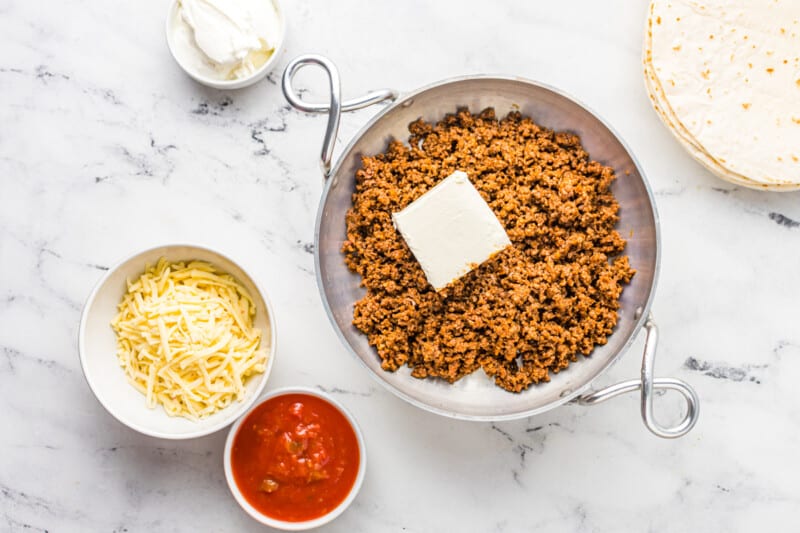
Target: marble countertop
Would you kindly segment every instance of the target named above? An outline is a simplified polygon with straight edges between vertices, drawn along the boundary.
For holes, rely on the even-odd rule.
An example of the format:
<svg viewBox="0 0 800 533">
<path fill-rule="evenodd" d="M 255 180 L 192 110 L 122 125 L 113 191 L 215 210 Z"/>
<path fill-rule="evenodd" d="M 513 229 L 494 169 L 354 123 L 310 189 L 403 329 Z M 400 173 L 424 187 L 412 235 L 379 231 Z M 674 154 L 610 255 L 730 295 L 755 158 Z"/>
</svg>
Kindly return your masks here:
<svg viewBox="0 0 800 533">
<path fill-rule="evenodd" d="M 433 2 L 285 1 L 290 27 L 286 50 L 272 76 L 252 88 L 225 93 L 200 87 L 182 73 L 169 55 L 163 33 L 167 2 L 61 2 L 48 5 L 12 0 L 0 6 L 0 531 L 258 531 L 263 529 L 240 510 L 226 488 L 221 461 L 225 432 L 185 442 L 155 440 L 132 432 L 107 414 L 91 393 L 81 373 L 75 344 L 79 314 L 90 289 L 110 264 L 139 249 L 174 241 L 202 242 L 256 266 L 252 273 L 268 290 L 278 318 L 279 353 L 269 387 L 307 385 L 330 391 L 360 419 L 368 444 L 369 467 L 363 488 L 351 508 L 323 531 L 339 532 L 532 531 L 774 531 L 795 529 L 800 512 L 800 403 L 793 394 L 800 375 L 800 194 L 755 193 L 717 180 L 682 152 L 650 108 L 643 85 L 640 58 L 646 2 L 571 0 L 556 2 Z M 325 119 L 289 109 L 276 82 L 289 59 L 303 52 L 325 53 L 340 66 L 345 98 L 382 86 L 408 90 L 446 77 L 474 73 L 509 73 L 543 81 L 576 96 L 605 117 L 631 145 L 655 192 L 663 233 L 662 269 L 653 312 L 662 332 L 656 374 L 684 378 L 696 388 L 702 401 L 701 421 L 687 437 L 673 441 L 658 440 L 641 425 L 635 394 L 592 408 L 569 405 L 531 419 L 493 424 L 453 421 L 413 408 L 380 387 L 341 346 L 323 311 L 313 275 L 313 221 L 322 186 L 317 161 Z M 638 376 L 641 340 L 600 381 L 601 385 Z M 343 117 L 339 138 L 347 141 L 376 111 L 367 109 Z M 667 394 L 656 401 L 663 420 L 679 418 L 681 403 Z M 297 82 L 320 98 L 324 78 L 303 72 Z"/>
</svg>

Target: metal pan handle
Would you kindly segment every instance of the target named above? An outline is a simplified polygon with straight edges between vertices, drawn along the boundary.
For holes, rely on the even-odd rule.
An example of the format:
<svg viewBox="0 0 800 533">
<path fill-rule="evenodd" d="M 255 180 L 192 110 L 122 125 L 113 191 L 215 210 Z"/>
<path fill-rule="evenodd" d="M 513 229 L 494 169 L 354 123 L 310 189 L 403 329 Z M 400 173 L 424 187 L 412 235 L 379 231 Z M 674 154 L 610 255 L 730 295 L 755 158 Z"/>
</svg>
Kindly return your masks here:
<svg viewBox="0 0 800 533">
<path fill-rule="evenodd" d="M 399 93 L 391 89 L 382 89 L 371 92 L 361 97 L 342 102 L 341 97 L 341 84 L 337 68 L 332 61 L 321 55 L 307 54 L 296 57 L 288 64 L 282 76 L 282 89 L 285 97 L 294 108 L 308 113 L 328 113 L 329 117 L 321 150 L 320 163 L 323 176 L 327 179 L 331 173 L 333 152 L 342 112 L 353 111 L 387 100 L 395 100 Z M 326 71 L 329 81 L 330 99 L 329 103 L 309 103 L 304 101 L 292 85 L 293 76 L 302 68 L 309 65 L 316 65 L 321 67 Z"/>
<path fill-rule="evenodd" d="M 651 316 L 644 325 L 647 332 L 640 379 L 621 382 L 600 390 L 581 395 L 574 400 L 581 405 L 595 405 L 625 393 L 641 390 L 641 413 L 645 426 L 654 434 L 663 438 L 677 438 L 685 435 L 693 428 L 697 421 L 699 413 L 699 401 L 697 395 L 691 386 L 681 380 L 670 378 L 654 378 L 654 365 L 658 333 Z M 282 77 L 282 89 L 285 97 L 294 108 L 308 113 L 328 113 L 329 116 L 320 157 L 320 165 L 324 178 L 329 178 L 331 173 L 333 152 L 342 112 L 357 110 L 387 100 L 394 101 L 400 93 L 391 89 L 384 89 L 373 91 L 361 97 L 342 102 L 341 97 L 341 85 L 338 71 L 333 62 L 322 55 L 307 54 L 296 57 L 287 65 Z M 313 65 L 321 67 L 326 71 L 329 81 L 330 99 L 328 103 L 310 103 L 303 100 L 292 84 L 293 77 L 302 67 Z M 687 412 L 682 421 L 674 427 L 666 427 L 659 424 L 655 419 L 653 411 L 653 398 L 655 389 L 663 389 L 674 390 L 682 394 L 687 404 Z"/>
<path fill-rule="evenodd" d="M 658 338 L 658 330 L 650 315 L 645 324 L 646 337 L 641 372 L 641 379 L 621 382 L 599 390 L 579 396 L 575 401 L 582 405 L 595 405 L 625 393 L 641 390 L 641 415 L 646 428 L 659 437 L 672 439 L 684 436 L 693 428 L 697 421 L 699 414 L 699 400 L 697 394 L 691 386 L 682 380 L 671 378 L 654 378 L 654 367 Z M 653 397 L 656 389 L 674 390 L 682 394 L 686 402 L 687 408 L 686 413 L 682 421 L 673 427 L 665 427 L 658 423 L 654 418 Z"/>
</svg>

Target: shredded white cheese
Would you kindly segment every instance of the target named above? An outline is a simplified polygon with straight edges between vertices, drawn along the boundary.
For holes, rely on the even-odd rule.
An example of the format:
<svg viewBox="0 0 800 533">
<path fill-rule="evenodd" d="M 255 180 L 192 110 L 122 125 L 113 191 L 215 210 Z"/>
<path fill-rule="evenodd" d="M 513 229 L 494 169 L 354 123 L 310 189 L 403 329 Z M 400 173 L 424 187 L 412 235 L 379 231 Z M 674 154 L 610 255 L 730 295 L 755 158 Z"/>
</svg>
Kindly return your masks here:
<svg viewBox="0 0 800 533">
<path fill-rule="evenodd" d="M 118 307 L 119 314 L 110 322 L 117 335 L 117 355 L 130 383 L 145 395 L 147 407 L 154 408 L 160 403 L 168 414 L 196 420 L 210 415 L 232 403 L 234 399 L 243 401 L 245 394 L 244 384 L 248 376 L 265 371 L 266 353 L 260 349 L 261 331 L 253 327 L 256 308 L 246 289 L 232 277 L 207 263 L 198 261 L 170 263 L 162 258 L 154 267 L 147 266 L 145 273 L 134 282 L 128 281 L 128 289 Z"/>
</svg>

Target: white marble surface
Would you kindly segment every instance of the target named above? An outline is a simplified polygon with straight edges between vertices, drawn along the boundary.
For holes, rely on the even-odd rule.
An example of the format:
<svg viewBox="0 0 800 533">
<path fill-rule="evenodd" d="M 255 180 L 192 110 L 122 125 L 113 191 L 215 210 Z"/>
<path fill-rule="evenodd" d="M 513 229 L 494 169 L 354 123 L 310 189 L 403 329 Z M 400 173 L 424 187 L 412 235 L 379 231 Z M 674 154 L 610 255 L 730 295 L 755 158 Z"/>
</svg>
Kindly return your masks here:
<svg viewBox="0 0 800 533">
<path fill-rule="evenodd" d="M 206 243 L 256 266 L 251 273 L 268 288 L 278 316 L 279 350 L 270 387 L 300 383 L 331 391 L 360 419 L 369 446 L 369 468 L 363 489 L 352 507 L 325 531 L 351 532 L 516 531 L 796 531 L 800 509 L 800 404 L 795 393 L 800 373 L 800 195 L 751 192 L 716 180 L 680 150 L 648 106 L 640 71 L 640 47 L 646 5 L 643 0 L 531 2 L 440 1 L 432 2 L 287 1 L 290 30 L 286 52 L 270 79 L 252 88 L 225 94 L 190 82 L 169 57 L 163 32 L 167 2 L 36 2 L 0 1 L 0 511 L 1 531 L 256 531 L 262 529 L 239 509 L 225 487 L 221 458 L 225 432 L 187 442 L 158 441 L 129 431 L 106 413 L 89 391 L 77 362 L 76 333 L 82 303 L 105 268 L 132 251 L 173 240 Z M 449 76 L 485 72 L 510 73 L 541 80 L 578 96 L 612 123 L 635 151 L 654 188 L 662 222 L 664 262 L 653 312 L 663 333 L 656 373 L 684 378 L 698 389 L 702 403 L 701 421 L 688 437 L 673 442 L 653 438 L 639 422 L 637 397 L 627 397 L 593 408 L 567 406 L 532 419 L 493 425 L 452 421 L 413 408 L 379 387 L 340 345 L 322 309 L 313 274 L 313 218 L 322 186 L 316 162 L 324 119 L 289 110 L 275 82 L 290 57 L 311 50 L 329 55 L 340 67 L 346 96 L 384 85 L 406 90 Z M 601 381 L 605 383 L 637 376 L 641 341 Z M 339 138 L 348 140 L 374 111 L 365 110 L 344 117 Z M 679 405 L 666 395 L 657 404 L 664 418 L 677 418 Z M 298 81 L 319 96 L 322 77 L 302 74 Z"/>
</svg>

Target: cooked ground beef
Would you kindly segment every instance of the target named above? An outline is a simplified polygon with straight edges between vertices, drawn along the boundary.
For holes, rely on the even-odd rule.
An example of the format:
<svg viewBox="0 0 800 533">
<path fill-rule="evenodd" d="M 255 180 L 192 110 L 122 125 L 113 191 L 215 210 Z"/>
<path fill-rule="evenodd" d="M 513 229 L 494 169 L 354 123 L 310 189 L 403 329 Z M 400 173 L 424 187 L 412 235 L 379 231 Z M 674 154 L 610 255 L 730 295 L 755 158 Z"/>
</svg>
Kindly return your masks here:
<svg viewBox="0 0 800 533">
<path fill-rule="evenodd" d="M 503 389 L 518 392 L 535 383 L 549 380 L 549 372 L 563 370 L 581 354 L 588 356 L 597 344 L 604 344 L 615 326 L 622 287 L 635 275 L 626 256 L 620 256 L 626 242 L 615 229 L 619 206 L 609 187 L 615 178 L 613 169 L 590 160 L 576 135 L 548 130 L 514 111 L 500 121 L 491 107 L 474 116 L 464 108 L 434 124 L 418 120 L 410 124 L 408 144 L 393 140 L 384 154 L 364 158 L 357 174 L 353 205 L 346 215 L 347 239 L 343 246 L 347 267 L 360 275 L 368 294 L 355 304 L 353 325 L 364 332 L 382 360 L 382 368 L 391 372 L 407 364 L 416 378 L 437 377 L 452 382 L 481 368 Z M 504 226 L 513 244 L 438 293 L 433 289 L 400 234 L 393 227 L 391 214 L 401 210 L 455 170 L 464 170 Z"/>
</svg>

